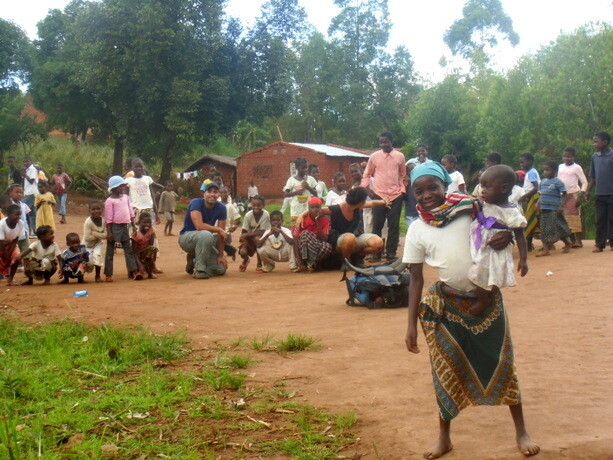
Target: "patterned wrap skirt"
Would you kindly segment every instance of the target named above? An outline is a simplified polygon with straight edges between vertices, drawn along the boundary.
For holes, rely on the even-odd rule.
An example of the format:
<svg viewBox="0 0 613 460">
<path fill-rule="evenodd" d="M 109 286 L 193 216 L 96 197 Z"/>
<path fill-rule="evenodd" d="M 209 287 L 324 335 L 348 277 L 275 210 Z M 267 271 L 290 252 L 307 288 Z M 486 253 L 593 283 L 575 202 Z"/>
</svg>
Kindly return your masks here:
<svg viewBox="0 0 613 460">
<path fill-rule="evenodd" d="M 574 194 L 568 194 L 567 199 L 564 206 L 564 216 L 569 227 L 572 233 L 582 233 L 582 227 L 580 207 L 577 206 L 579 193 Z"/>
<path fill-rule="evenodd" d="M 304 229 L 300 234 L 298 238 L 299 252 L 302 259 L 310 269 L 317 269 L 320 262 L 334 252 L 334 248 L 326 241 L 320 240 L 313 232 Z"/>
<path fill-rule="evenodd" d="M 540 195 L 538 192 L 531 196 L 531 197 L 525 205 L 524 212 L 527 224 L 524 230 L 525 237 L 531 237 L 536 233 L 540 233 L 539 224 L 539 219 L 538 214 L 536 211 L 536 205 L 539 199 Z"/>
<path fill-rule="evenodd" d="M 448 421 L 456 417 L 463 408 L 473 405 L 516 405 L 522 402 L 514 362 L 513 350 L 509 327 L 500 290 L 496 288 L 492 289 L 493 302 L 481 315 L 471 315 L 467 310 L 475 299 L 475 294 L 456 290 L 439 281 L 432 285 L 423 299 L 418 312 L 430 354 L 434 387 L 441 417 Z"/>
<path fill-rule="evenodd" d="M 553 243 L 565 237 L 569 237 L 571 235 L 571 231 L 567 223 L 563 214 L 553 210 L 541 210 L 540 217 L 541 234 L 540 237 L 541 241 L 545 243 Z"/>
</svg>

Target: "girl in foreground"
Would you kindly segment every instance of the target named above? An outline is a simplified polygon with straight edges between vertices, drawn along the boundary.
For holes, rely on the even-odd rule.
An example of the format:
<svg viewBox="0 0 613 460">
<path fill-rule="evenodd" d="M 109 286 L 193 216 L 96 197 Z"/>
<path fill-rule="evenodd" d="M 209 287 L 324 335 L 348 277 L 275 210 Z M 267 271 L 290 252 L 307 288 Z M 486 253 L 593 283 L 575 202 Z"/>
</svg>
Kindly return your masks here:
<svg viewBox="0 0 613 460">
<path fill-rule="evenodd" d="M 518 449 L 526 456 L 536 455 L 541 448 L 529 438 L 524 424 L 520 392 L 514 365 L 511 339 L 500 290 L 496 288 L 492 292 L 490 305 L 478 315 L 468 312 L 475 302 L 475 294 L 470 292 L 474 287 L 467 277 L 472 263 L 469 244 L 469 234 L 475 206 L 469 197 L 455 194 L 445 199 L 446 187 L 452 181 L 443 167 L 434 161 L 412 170 L 411 183 L 417 201 L 420 218 L 409 227 L 405 243 L 403 262 L 411 264 L 411 282 L 409 290 L 409 316 L 406 345 L 411 354 L 420 352 L 417 342 L 417 320 L 419 316 L 430 353 L 435 391 L 439 408 L 440 432 L 438 442 L 423 454 L 425 459 L 439 458 L 453 448 L 450 436 L 451 420 L 464 408 L 470 405 L 509 405 L 516 431 Z M 423 262 L 437 269 L 440 281 L 433 284 L 422 300 Z M 502 249 L 510 242 L 511 234 L 503 231 L 485 243 L 496 249 Z"/>
</svg>

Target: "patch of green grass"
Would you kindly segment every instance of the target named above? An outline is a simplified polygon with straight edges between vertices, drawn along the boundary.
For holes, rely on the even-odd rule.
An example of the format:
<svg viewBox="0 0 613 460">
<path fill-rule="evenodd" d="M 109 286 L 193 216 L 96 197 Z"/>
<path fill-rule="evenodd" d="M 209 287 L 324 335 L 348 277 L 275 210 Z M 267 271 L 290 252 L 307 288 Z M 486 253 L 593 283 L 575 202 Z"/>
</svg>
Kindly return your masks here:
<svg viewBox="0 0 613 460">
<path fill-rule="evenodd" d="M 143 328 L 118 328 L 106 325 L 97 327 L 69 321 L 62 321 L 41 325 L 31 325 L 0 317 L 0 382 L 0 458 L 25 460 L 39 458 L 99 458 L 108 456 L 127 458 L 164 456 L 192 459 L 226 457 L 234 450 L 237 457 L 265 455 L 289 455 L 296 458 L 333 458 L 356 438 L 349 430 L 356 422 L 353 414 L 329 414 L 289 400 L 292 394 L 282 387 L 246 388 L 247 376 L 235 370 L 249 364 L 251 356 L 225 356 L 222 351 L 206 356 L 204 369 L 193 371 L 193 359 L 181 367 L 181 361 L 189 351 L 184 334 L 156 335 Z M 271 347 L 272 335 L 260 340 L 264 347 Z"/>
<path fill-rule="evenodd" d="M 270 345 L 274 337 L 272 334 L 268 334 L 265 336 L 259 337 L 254 337 L 248 344 L 249 347 L 256 351 L 265 351 L 270 349 Z"/>
<path fill-rule="evenodd" d="M 312 337 L 301 335 L 288 334 L 286 338 L 276 341 L 276 349 L 281 352 L 298 352 L 308 350 L 316 350 L 322 348 L 319 339 Z"/>
</svg>

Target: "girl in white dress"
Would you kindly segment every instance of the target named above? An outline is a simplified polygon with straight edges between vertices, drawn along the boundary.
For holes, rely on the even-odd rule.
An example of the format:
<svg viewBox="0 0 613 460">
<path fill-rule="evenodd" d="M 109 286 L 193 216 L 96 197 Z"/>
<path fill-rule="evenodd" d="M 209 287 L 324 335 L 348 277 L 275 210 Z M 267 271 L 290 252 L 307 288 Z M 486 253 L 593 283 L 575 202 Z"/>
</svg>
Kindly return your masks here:
<svg viewBox="0 0 613 460">
<path fill-rule="evenodd" d="M 481 196 L 483 208 L 471 225 L 470 240 L 470 247 L 473 263 L 468 274 L 469 280 L 476 285 L 477 301 L 475 307 L 480 310 L 491 303 L 492 289 L 516 285 L 514 274 L 514 267 L 511 246 L 499 251 L 494 250 L 486 244 L 495 233 L 503 231 L 512 231 L 517 242 L 520 258 L 517 270 L 523 276 L 528 272 L 527 259 L 527 244 L 523 230 L 527 222 L 521 211 L 516 205 L 509 202 L 509 197 L 517 179 L 514 172 L 510 167 L 503 165 L 497 165 L 486 169 L 480 178 Z"/>
</svg>

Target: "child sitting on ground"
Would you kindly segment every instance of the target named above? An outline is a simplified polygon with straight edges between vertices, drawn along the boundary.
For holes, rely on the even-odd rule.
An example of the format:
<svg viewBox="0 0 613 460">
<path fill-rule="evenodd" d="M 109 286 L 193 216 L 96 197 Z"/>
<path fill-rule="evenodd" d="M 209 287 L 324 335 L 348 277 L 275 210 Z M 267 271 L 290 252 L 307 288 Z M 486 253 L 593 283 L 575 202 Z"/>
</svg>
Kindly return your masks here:
<svg viewBox="0 0 613 460">
<path fill-rule="evenodd" d="M 333 188 L 329 190 L 325 200 L 325 206 L 330 207 L 328 206 L 339 204 L 345 201 L 345 199 L 347 192 L 345 189 L 346 183 L 346 178 L 343 172 L 338 172 L 334 175 L 333 182 Z"/>
<path fill-rule="evenodd" d="M 295 260 L 295 256 L 293 247 L 294 241 L 290 230 L 282 226 L 283 220 L 283 214 L 278 210 L 270 212 L 270 221 L 271 227 L 261 236 L 257 242 L 257 252 L 262 262 L 262 269 L 264 273 L 268 273 L 274 270 L 276 262 L 289 262 L 289 267 L 292 272 L 298 270 Z"/>
<path fill-rule="evenodd" d="M 129 230 L 129 226 L 134 227 L 134 210 L 129 196 L 124 193 L 125 180 L 120 176 L 112 176 L 109 180 L 109 186 L 108 190 L 110 194 L 105 203 L 105 216 L 107 231 L 107 244 L 105 258 L 105 282 L 113 282 L 113 262 L 115 242 L 120 243 L 123 249 L 127 268 L 132 277 L 138 268 L 131 245 Z"/>
<path fill-rule="evenodd" d="M 39 194 L 36 195 L 34 204 L 37 210 L 36 217 L 36 226 L 47 225 L 55 230 L 55 226 L 53 214 L 53 207 L 56 203 L 54 196 L 48 189 L 48 185 L 46 181 L 39 181 L 38 186 Z"/>
<path fill-rule="evenodd" d="M 266 230 L 271 228 L 269 212 L 264 209 L 265 201 L 263 197 L 258 195 L 252 198 L 252 210 L 247 213 L 244 218 L 241 235 L 239 239 L 239 256 L 244 260 L 239 267 L 240 272 L 245 272 L 251 257 L 255 254 L 257 257 L 256 273 L 263 273 L 261 260 L 260 256 L 257 252 L 257 242 Z"/>
<path fill-rule="evenodd" d="M 83 235 L 83 240 L 90 255 L 90 261 L 93 265 L 95 269 L 95 283 L 101 282 L 101 268 L 104 262 L 102 253 L 103 247 L 103 240 L 107 239 L 106 223 L 102 215 L 102 203 L 96 200 L 89 203 L 89 209 L 90 215 L 86 220 L 84 224 Z"/>
<path fill-rule="evenodd" d="M 76 278 L 79 284 L 84 284 L 84 275 L 86 271 L 92 272 L 91 271 L 93 267 L 90 261 L 90 255 L 85 245 L 82 245 L 78 233 L 68 233 L 66 236 L 66 243 L 68 248 L 62 252 L 62 265 L 63 279 L 60 284 L 68 284 L 70 278 Z"/>
<path fill-rule="evenodd" d="M 151 279 L 155 279 L 154 269 L 158 250 L 155 244 L 155 231 L 153 227 L 152 217 L 149 213 L 141 212 L 139 217 L 138 228 L 133 232 L 131 237 L 133 252 L 134 252 L 138 269 L 134 276 L 134 280 L 142 280 L 145 274 Z"/>
<path fill-rule="evenodd" d="M 26 285 L 32 285 L 34 279 L 39 280 L 44 280 L 44 285 L 50 285 L 50 279 L 57 270 L 58 266 L 62 267 L 61 251 L 54 241 L 55 237 L 54 229 L 50 226 L 46 225 L 42 225 L 37 228 L 36 233 L 38 240 L 30 244 L 29 248 L 20 255 L 20 259 L 24 262 L 24 273 L 28 280 L 21 284 Z M 61 281 L 64 274 L 60 271 L 58 275 Z"/>
<path fill-rule="evenodd" d="M 480 178 L 482 209 L 471 225 L 470 240 L 470 247 L 473 263 L 468 273 L 469 280 L 476 285 L 475 291 L 477 298 L 471 312 L 482 312 L 492 301 L 492 289 L 497 288 L 515 286 L 513 255 L 510 246 L 500 251 L 494 250 L 486 244 L 494 234 L 503 231 L 512 231 L 516 239 L 519 251 L 520 259 L 517 269 L 523 278 L 528 271 L 527 260 L 527 245 L 523 229 L 526 225 L 526 220 L 519 208 L 509 202 L 509 197 L 516 181 L 515 173 L 510 167 L 503 165 L 495 165 L 485 170 Z"/>
<path fill-rule="evenodd" d="M 13 279 L 19 265 L 19 255 L 18 240 L 24 233 L 24 225 L 21 219 L 21 207 L 16 204 L 11 204 L 5 209 L 6 217 L 0 220 L 0 274 L 7 279 L 7 285 L 14 285 Z"/>
<path fill-rule="evenodd" d="M 563 241 L 565 246 L 562 252 L 569 253 L 572 246 L 571 237 L 571 232 L 563 213 L 565 204 L 567 197 L 567 192 L 564 184 L 556 175 L 558 168 L 558 163 L 554 161 L 547 161 L 544 167 L 544 176 L 539 185 L 539 200 L 536 206 L 537 210 L 540 214 L 539 218 L 541 233 L 541 239 L 543 246 L 541 251 L 535 255 L 538 257 L 550 255 L 549 251 L 554 248 L 554 243 L 559 240 Z"/>
<path fill-rule="evenodd" d="M 174 185 L 172 181 L 167 181 L 166 188 L 161 194 L 158 209 L 159 213 L 163 213 L 166 221 L 164 232 L 165 236 L 173 236 L 172 229 L 174 221 L 174 216 L 176 209 L 176 203 L 178 199 L 178 194 L 174 190 Z"/>
</svg>

